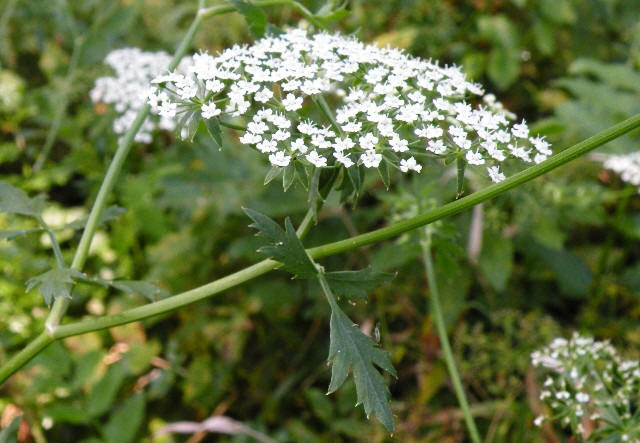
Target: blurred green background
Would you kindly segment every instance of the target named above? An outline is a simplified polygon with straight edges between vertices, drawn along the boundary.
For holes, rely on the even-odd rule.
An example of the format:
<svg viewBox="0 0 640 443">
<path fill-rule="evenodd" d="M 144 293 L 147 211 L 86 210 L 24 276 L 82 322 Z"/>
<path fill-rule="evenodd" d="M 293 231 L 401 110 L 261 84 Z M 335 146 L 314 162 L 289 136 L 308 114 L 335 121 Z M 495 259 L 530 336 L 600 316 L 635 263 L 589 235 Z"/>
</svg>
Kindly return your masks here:
<svg viewBox="0 0 640 443">
<path fill-rule="evenodd" d="M 295 281 L 277 271 L 207 301 L 155 319 L 55 343 L 0 390 L 0 424 L 5 427 L 17 413 L 24 413 L 19 442 L 253 441 L 243 435 L 156 435 L 161 426 L 177 421 L 201 421 L 213 415 L 226 415 L 283 442 L 392 441 L 377 422 L 368 422 L 355 403 L 355 388 L 350 381 L 333 396 L 327 396 L 328 309 L 315 282 Z M 568 437 L 559 429 L 533 427 L 532 420 L 542 411 L 528 354 L 554 337 L 577 330 L 612 340 L 628 357 L 637 357 L 640 344 L 640 197 L 592 159 L 584 158 L 469 212 L 436 224 L 436 266 L 453 344 L 476 420 L 487 441 L 563 441 Z M 625 0 L 351 0 L 347 17 L 332 27 L 370 42 L 404 48 L 413 55 L 458 65 L 540 133 L 548 136 L 557 151 L 640 111 L 640 2 Z M 53 203 L 45 215 L 52 225 L 83 216 L 93 199 L 118 140 L 111 130 L 114 111 L 89 100 L 88 93 L 97 77 L 110 72 L 101 62 L 110 50 L 128 46 L 172 52 L 194 15 L 196 2 L 172 0 L 3 0 L 0 4 L 0 176 L 32 195 L 45 192 Z M 175 294 L 255 263 L 257 242 L 240 208 L 245 205 L 279 219 L 288 214 L 299 221 L 307 206 L 302 188 L 284 193 L 276 181 L 264 187 L 265 159 L 239 146 L 233 133 L 225 134 L 225 149 L 219 151 L 203 136 L 190 145 L 167 133 L 159 133 L 152 144 L 134 146 L 110 203 L 127 211 L 99 231 L 85 270 L 105 278 L 145 279 Z M 428 309 L 426 285 L 415 235 L 323 260 L 332 269 L 356 269 L 370 263 L 379 270 L 397 272 L 396 279 L 370 294 L 369 302 L 349 308 L 349 315 L 369 331 L 377 324 L 400 377 L 390 382 L 397 425 L 393 441 L 465 442 L 464 424 L 447 376 Z M 455 197 L 455 180 L 443 178 L 439 164 L 412 180 L 396 177 L 389 192 L 373 175 L 356 208 L 329 200 L 306 244 L 313 246 L 377 227 L 414 211 L 418 202 L 444 203 Z M 49 269 L 52 259 L 47 242 L 37 235 L 0 243 L 0 362 L 40 332 L 48 311 L 37 291 L 25 293 L 25 280 Z M 111 313 L 145 303 L 142 297 L 82 286 L 75 289 L 69 317 Z M 242 16 L 231 14 L 206 20 L 192 47 L 213 51 L 251 39 Z M 295 26 L 302 17 L 286 6 L 266 9 L 271 23 Z M 621 138 L 598 152 L 631 152 L 638 148 L 639 135 Z M 60 124 L 42 171 L 33 171 L 49 131 L 58 119 Z M 69 261 L 79 234 L 69 231 L 60 237 Z M 27 222 L 0 214 L 0 229 L 23 226 Z M 68 72 L 77 37 L 87 41 L 77 55 L 77 68 Z M 320 1 L 303 2 L 313 11 L 323 5 Z M 485 184 L 471 179 L 467 192 Z"/>
</svg>

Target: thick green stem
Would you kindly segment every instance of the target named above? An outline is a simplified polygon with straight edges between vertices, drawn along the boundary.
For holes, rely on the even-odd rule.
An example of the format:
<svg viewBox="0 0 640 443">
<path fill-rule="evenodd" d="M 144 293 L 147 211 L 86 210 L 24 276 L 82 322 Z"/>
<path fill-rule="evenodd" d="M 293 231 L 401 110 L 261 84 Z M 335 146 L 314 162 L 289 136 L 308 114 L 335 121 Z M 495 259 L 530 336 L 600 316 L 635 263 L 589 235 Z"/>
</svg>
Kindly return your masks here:
<svg viewBox="0 0 640 443">
<path fill-rule="evenodd" d="M 72 269 L 81 271 L 85 263 L 92 239 L 98 226 L 100 217 L 131 148 L 134 142 L 135 136 L 149 114 L 151 107 L 147 104 L 142 107 L 132 125 L 120 142 L 101 185 L 91 210 L 71 265 Z M 175 69 L 186 52 L 198 29 L 202 20 L 202 14 L 198 13 L 179 45 L 168 68 L 169 72 Z M 48 332 L 52 332 L 57 327 L 68 308 L 70 302 L 69 298 L 60 297 L 55 300 L 45 325 Z M 203 1 L 199 1 L 200 9 Z"/>
<path fill-rule="evenodd" d="M 0 367 L 0 385 L 32 359 L 36 355 L 39 353 L 56 339 L 45 332 L 42 332 L 23 349 L 15 355 L 13 357 Z"/>
<path fill-rule="evenodd" d="M 479 434 L 471 413 L 469 405 L 457 368 L 451 348 L 442 311 L 431 251 L 431 233 L 429 227 L 423 230 L 421 245 L 423 252 L 423 257 L 427 279 L 429 287 L 429 298 L 431 310 L 431 314 L 434 320 L 436 327 L 446 365 L 451 379 L 452 384 L 466 424 L 470 438 L 475 443 L 481 443 Z"/>
</svg>

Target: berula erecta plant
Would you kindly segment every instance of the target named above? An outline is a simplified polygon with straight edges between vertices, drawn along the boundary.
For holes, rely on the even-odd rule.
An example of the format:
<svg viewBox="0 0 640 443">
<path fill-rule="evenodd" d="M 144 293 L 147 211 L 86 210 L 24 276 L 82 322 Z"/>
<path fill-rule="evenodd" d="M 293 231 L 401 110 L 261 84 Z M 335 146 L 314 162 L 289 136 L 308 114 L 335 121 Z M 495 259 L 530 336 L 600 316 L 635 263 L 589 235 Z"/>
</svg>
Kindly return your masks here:
<svg viewBox="0 0 640 443">
<path fill-rule="evenodd" d="M 348 317 L 339 304 L 342 298 L 352 301 L 365 298 L 367 291 L 394 278 L 367 267 L 357 270 L 327 270 L 319 262 L 320 258 L 373 244 L 421 227 L 421 241 L 431 309 L 447 367 L 472 442 L 481 441 L 454 361 L 443 318 L 433 264 L 430 223 L 461 212 L 546 173 L 640 126 L 640 116 L 635 116 L 553 156 L 548 141 L 531 134 L 525 121 L 519 121 L 479 85 L 469 81 L 458 67 L 412 57 L 399 50 L 366 45 L 354 37 L 328 32 L 326 26 L 346 13 L 345 6 L 331 3 L 314 14 L 294 0 L 262 0 L 207 7 L 200 1 L 196 17 L 173 57 L 163 53 L 148 53 L 131 47 L 114 51 L 105 59 L 115 75 L 99 79 L 91 93 L 92 100 L 112 104 L 119 115 L 112 129 L 122 136 L 87 220 L 64 228 L 83 229 L 72 263 L 65 263 L 54 231 L 45 222 L 41 214 L 47 203 L 41 196 L 32 198 L 6 183 L 0 183 L 0 211 L 34 219 L 36 227 L 0 232 L 0 237 L 8 239 L 37 232 L 48 235 L 56 261 L 52 269 L 27 281 L 27 287 L 38 289 L 51 309 L 44 331 L 0 368 L 0 382 L 4 382 L 53 341 L 150 318 L 212 296 L 278 268 L 300 279 L 317 279 L 330 307 L 330 343 L 328 357 L 332 372 L 328 393 L 336 391 L 352 373 L 355 381 L 358 404 L 362 404 L 367 416 L 374 415 L 390 433 L 395 429 L 385 374 L 396 375 L 389 355 Z M 297 229 L 288 217 L 282 226 L 257 210 L 245 209 L 264 245 L 260 249 L 266 260 L 189 291 L 169 296 L 147 282 L 102 279 L 82 272 L 96 227 L 115 218 L 119 211 L 105 206 L 133 143 L 148 143 L 156 130 L 177 130 L 183 139 L 192 139 L 198 130 L 207 130 L 217 148 L 225 147 L 225 127 L 243 144 L 265 156 L 272 168 L 266 173 L 265 184 L 281 176 L 285 191 L 296 183 L 308 191 L 309 210 Z M 429 161 L 456 172 L 458 198 L 454 201 L 368 233 L 305 250 L 303 239 L 317 221 L 317 213 L 331 192 L 339 192 L 341 202 L 354 202 L 364 191 L 365 175 L 375 169 L 388 188 L 396 171 L 418 174 Z M 149 296 L 148 304 L 110 315 L 62 324 L 75 284 L 99 285 Z M 215 55 L 200 53 L 184 57 L 199 27 L 208 17 L 237 10 L 244 15 L 257 39 L 253 45 L 235 46 Z M 308 28 L 281 30 L 267 24 L 261 6 L 290 5 L 304 16 Z M 494 183 L 463 198 L 465 175 L 479 173 Z"/>
</svg>

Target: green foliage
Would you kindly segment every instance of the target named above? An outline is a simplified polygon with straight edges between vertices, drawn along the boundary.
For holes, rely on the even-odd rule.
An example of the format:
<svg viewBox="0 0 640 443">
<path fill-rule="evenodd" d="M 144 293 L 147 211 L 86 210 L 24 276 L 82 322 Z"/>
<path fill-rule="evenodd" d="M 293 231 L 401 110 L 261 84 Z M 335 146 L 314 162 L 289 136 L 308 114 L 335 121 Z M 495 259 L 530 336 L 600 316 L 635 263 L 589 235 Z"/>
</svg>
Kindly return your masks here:
<svg viewBox="0 0 640 443">
<path fill-rule="evenodd" d="M 341 271 L 325 272 L 324 275 L 332 291 L 339 296 L 344 296 L 353 300 L 366 300 L 368 292 L 372 291 L 382 284 L 390 281 L 394 278 L 393 274 L 377 272 L 370 267 L 356 271 Z"/>
<path fill-rule="evenodd" d="M 3 212 L 13 214 L 17 214 L 34 217 L 39 217 L 45 206 L 45 200 L 42 196 L 33 198 L 29 198 L 24 192 L 4 181 L 0 183 L 0 212 Z"/>
<path fill-rule="evenodd" d="M 246 0 L 231 0 L 236 9 L 243 15 L 251 32 L 256 39 L 262 37 L 265 33 L 267 25 L 267 17 L 264 11 L 259 7 Z"/>
<path fill-rule="evenodd" d="M 233 130 L 215 127 L 215 119 L 187 145 L 164 132 L 149 145 L 135 144 L 100 223 L 99 236 L 83 270 L 91 281 L 73 275 L 41 280 L 52 265 L 51 251 L 38 220 L 48 194 L 51 206 L 68 215 L 90 206 L 118 140 L 111 130 L 114 115 L 105 107 L 87 99 L 95 78 L 107 72 L 101 61 L 111 49 L 128 46 L 171 51 L 184 33 L 196 3 L 175 1 L 89 2 L 16 2 L 12 13 L 4 15 L 11 1 L 0 4 L 0 213 L 0 253 L 0 342 L 5 356 L 14 354 L 42 329 L 46 312 L 36 291 L 25 293 L 24 282 L 39 275 L 35 289 L 51 285 L 50 298 L 76 281 L 69 321 L 139 306 L 144 300 L 129 294 L 163 297 L 165 292 L 142 282 L 152 281 L 171 294 L 187 290 L 256 262 L 261 239 L 248 238 L 241 206 L 249 206 L 280 220 L 300 220 L 310 202 L 326 202 L 305 244 L 313 246 L 370 230 L 415 213 L 419 207 L 412 196 L 417 189 L 439 205 L 456 198 L 456 180 L 439 168 L 425 169 L 420 180 L 411 182 L 386 169 L 379 178 L 354 167 L 337 178 L 338 192 L 322 197 L 323 177 L 312 183 L 313 173 L 292 166 L 278 172 L 287 193 L 275 182 L 263 187 L 264 164 L 259 155 L 239 146 Z M 350 377 L 332 397 L 324 394 L 330 376 L 325 367 L 327 341 L 323 326 L 329 313 L 313 282 L 274 273 L 197 305 L 144 323 L 118 328 L 54 344 L 6 386 L 0 396 L 0 409 L 11 403 L 24 410 L 24 426 L 38 431 L 45 418 L 53 419 L 53 427 L 40 430 L 48 441 L 148 440 L 164 424 L 176 421 L 200 421 L 218 411 L 265 431 L 278 441 L 385 441 L 389 434 L 353 407 L 357 397 L 355 382 Z M 434 225 L 434 259 L 448 327 L 481 433 L 493 432 L 493 441 L 564 440 L 559 427 L 540 432 L 533 425 L 536 391 L 527 381 L 529 352 L 570 329 L 588 330 L 600 338 L 610 338 L 631 358 L 638 358 L 639 282 L 637 242 L 640 238 L 639 203 L 634 190 L 628 197 L 617 177 L 586 158 L 484 206 L 482 246 L 475 259 L 468 254 L 471 217 L 465 213 Z M 464 66 L 469 75 L 562 148 L 638 111 L 640 36 L 636 31 L 640 4 L 626 0 L 428 2 L 375 0 L 350 2 L 302 1 L 322 25 L 403 49 L 416 56 Z M 418 262 L 420 247 L 410 234 L 391 242 L 326 260 L 327 269 L 361 269 L 365 258 L 378 270 L 397 273 L 394 283 L 360 291 L 370 280 L 351 285 L 350 277 L 367 270 L 326 273 L 333 292 L 354 301 L 367 292 L 368 303 L 358 303 L 358 321 L 367 332 L 379 323 L 381 338 L 400 376 L 394 383 L 395 440 L 463 441 L 465 437 L 424 297 L 424 277 Z M 238 13 L 206 20 L 191 49 L 214 51 L 250 40 L 246 24 L 252 20 Z M 37 175 L 31 172 L 65 93 L 69 99 L 47 163 Z M 53 227 L 66 259 L 74 248 L 86 218 Z M 302 14 L 291 7 L 269 7 L 269 19 L 279 26 L 295 26 Z M 628 152 L 638 149 L 637 134 L 615 140 L 600 152 Z M 76 73 L 65 88 L 65 77 L 77 35 L 84 39 Z M 486 185 L 467 170 L 466 194 Z M 258 35 L 262 26 L 258 11 L 253 27 Z M 352 306 L 345 304 L 344 313 L 353 319 Z M 361 339 L 380 351 L 365 333 Z M 344 323 L 348 334 L 361 333 Z"/>
<path fill-rule="evenodd" d="M 347 377 L 350 369 L 353 371 L 357 394 L 357 404 L 363 404 L 367 418 L 371 413 L 382 423 L 389 432 L 393 432 L 394 428 L 393 418 L 389 404 L 390 393 L 383 376 L 377 371 L 376 366 L 396 377 L 396 372 L 386 352 L 378 348 L 371 338 L 363 334 L 359 329 L 337 306 L 332 305 L 330 343 L 328 360 L 332 365 L 332 374 L 328 393 L 333 393 L 343 384 Z"/>
<path fill-rule="evenodd" d="M 71 298 L 71 290 L 74 284 L 73 276 L 75 271 L 65 268 L 54 268 L 44 273 L 33 277 L 27 281 L 26 290 L 31 291 L 37 287 L 46 304 L 49 305 L 58 297 Z"/>
<path fill-rule="evenodd" d="M 318 272 L 315 266 L 309 258 L 302 244 L 297 236 L 290 219 L 286 217 L 284 230 L 274 221 L 268 217 L 256 211 L 246 208 L 243 210 L 254 222 L 251 226 L 259 231 L 257 235 L 267 241 L 265 245 L 260 247 L 258 251 L 282 263 L 282 268 L 297 277 L 302 278 L 312 278 L 316 276 Z"/>
</svg>

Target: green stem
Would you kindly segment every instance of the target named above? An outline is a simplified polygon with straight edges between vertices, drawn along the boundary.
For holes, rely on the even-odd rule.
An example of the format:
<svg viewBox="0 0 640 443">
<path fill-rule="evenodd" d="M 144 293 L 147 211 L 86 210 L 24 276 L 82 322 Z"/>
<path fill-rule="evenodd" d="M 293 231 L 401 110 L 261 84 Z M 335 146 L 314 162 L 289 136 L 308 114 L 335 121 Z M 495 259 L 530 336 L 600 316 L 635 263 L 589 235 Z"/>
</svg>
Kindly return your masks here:
<svg viewBox="0 0 640 443">
<path fill-rule="evenodd" d="M 252 3 L 256 6 L 263 7 L 283 5 L 289 6 L 295 9 L 315 26 L 321 28 L 324 26 L 315 18 L 314 14 L 301 4 L 299 2 L 291 0 L 257 0 Z M 200 14 L 203 18 L 236 11 L 235 5 L 216 5 L 202 10 Z"/>
<path fill-rule="evenodd" d="M 42 332 L 24 348 L 0 367 L 0 385 L 3 384 L 5 380 L 21 368 L 51 343 L 56 339 L 45 332 Z"/>
<path fill-rule="evenodd" d="M 477 204 L 497 196 L 517 186 L 540 176 L 567 163 L 576 158 L 640 126 L 640 113 L 575 145 L 539 164 L 531 167 L 503 181 L 431 211 L 374 231 L 307 250 L 311 257 L 316 259 L 358 248 L 362 246 L 382 241 L 441 219 L 461 212 Z M 272 260 L 266 260 L 199 288 L 153 303 L 117 314 L 66 325 L 62 333 L 53 329 L 48 330 L 55 338 L 88 332 L 136 321 L 167 312 L 216 294 L 223 290 L 242 283 L 277 268 L 280 264 Z M 0 371 L 0 384 L 4 382 L 8 377 L 42 349 L 33 350 L 32 343 L 6 363 Z M 22 363 L 17 366 L 14 361 L 20 356 Z M 6 365 L 11 365 L 12 371 L 5 370 Z"/>
<path fill-rule="evenodd" d="M 86 261 L 90 245 L 98 225 L 100 217 L 130 150 L 134 142 L 135 136 L 150 112 L 150 106 L 146 103 L 139 111 L 135 120 L 121 141 L 104 178 L 94 202 L 71 265 L 72 269 L 81 271 Z M 202 14 L 198 13 L 179 45 L 168 68 L 169 72 L 175 69 L 186 52 L 198 29 L 202 20 Z M 60 297 L 55 300 L 45 324 L 47 330 L 51 332 L 57 327 L 68 308 L 70 302 L 70 298 Z M 201 9 L 202 1 L 199 2 Z"/>
<path fill-rule="evenodd" d="M 479 434 L 472 416 L 469 405 L 457 368 L 451 348 L 442 311 L 440 299 L 431 252 L 431 230 L 427 226 L 423 231 L 421 244 L 423 252 L 423 256 L 429 289 L 429 297 L 431 309 L 431 313 L 435 323 L 445 361 L 458 402 L 460 405 L 462 412 L 471 440 L 475 443 L 481 443 Z"/>
<path fill-rule="evenodd" d="M 59 94 L 59 98 L 53 120 L 46 137 L 43 147 L 33 168 L 33 172 L 36 173 L 42 169 L 49 156 L 57 135 L 67 108 L 69 100 L 69 96 L 72 90 L 72 85 L 73 79 L 84 44 L 84 38 L 79 37 L 74 40 L 74 45 L 68 69 L 64 80 L 63 87 Z"/>
<path fill-rule="evenodd" d="M 443 218 L 460 213 L 480 203 L 493 198 L 505 192 L 555 169 L 581 156 L 606 143 L 623 135 L 640 126 L 640 114 L 638 114 L 562 151 L 543 162 L 530 167 L 500 182 L 489 186 L 481 190 L 431 211 L 427 212 L 383 228 L 343 240 L 310 249 L 311 257 L 318 258 L 333 255 L 392 238 L 406 232 L 428 224 Z"/>
</svg>

